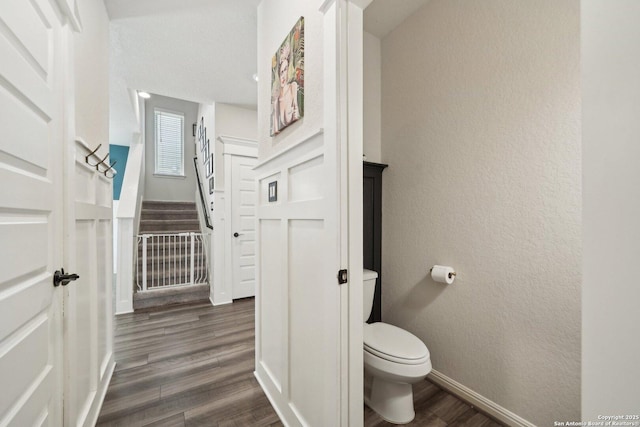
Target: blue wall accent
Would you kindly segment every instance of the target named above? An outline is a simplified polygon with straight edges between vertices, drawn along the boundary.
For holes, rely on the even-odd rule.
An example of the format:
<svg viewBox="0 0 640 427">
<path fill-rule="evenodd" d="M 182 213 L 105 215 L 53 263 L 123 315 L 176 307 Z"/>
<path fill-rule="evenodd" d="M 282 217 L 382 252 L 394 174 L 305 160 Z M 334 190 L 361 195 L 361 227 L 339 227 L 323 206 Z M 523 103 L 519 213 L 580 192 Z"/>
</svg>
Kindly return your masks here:
<svg viewBox="0 0 640 427">
<path fill-rule="evenodd" d="M 117 174 L 113 180 L 113 200 L 119 200 L 128 156 L 129 148 L 128 146 L 115 145 L 111 144 L 109 152 L 109 156 L 111 163 L 117 160 L 117 164 L 113 167 L 117 170 Z"/>
</svg>

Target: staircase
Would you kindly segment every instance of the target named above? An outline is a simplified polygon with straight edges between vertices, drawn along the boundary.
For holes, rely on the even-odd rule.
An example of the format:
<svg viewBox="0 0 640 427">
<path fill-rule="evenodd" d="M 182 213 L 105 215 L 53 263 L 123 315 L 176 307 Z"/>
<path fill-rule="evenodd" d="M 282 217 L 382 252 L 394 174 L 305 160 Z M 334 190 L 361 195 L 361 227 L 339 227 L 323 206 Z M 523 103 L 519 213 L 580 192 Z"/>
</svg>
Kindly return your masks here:
<svg viewBox="0 0 640 427">
<path fill-rule="evenodd" d="M 200 232 L 198 217 L 195 203 L 187 202 L 143 201 L 141 215 L 139 234 L 167 234 L 191 232 Z"/>
<path fill-rule="evenodd" d="M 133 306 L 136 310 L 209 299 L 209 288 L 207 270 L 207 262 L 195 203 L 183 202 L 143 201 L 137 246 L 137 255 L 136 281 L 139 290 L 134 294 Z M 142 266 L 146 260 L 146 270 Z M 146 276 L 146 284 L 143 283 Z"/>
</svg>

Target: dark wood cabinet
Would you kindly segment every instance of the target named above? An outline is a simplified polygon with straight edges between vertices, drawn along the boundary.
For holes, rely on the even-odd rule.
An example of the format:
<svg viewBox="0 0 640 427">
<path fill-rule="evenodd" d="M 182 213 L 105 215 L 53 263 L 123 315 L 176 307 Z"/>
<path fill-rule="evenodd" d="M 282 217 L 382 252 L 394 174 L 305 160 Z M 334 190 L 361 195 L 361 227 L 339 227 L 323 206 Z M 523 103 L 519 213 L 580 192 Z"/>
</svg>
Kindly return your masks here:
<svg viewBox="0 0 640 427">
<path fill-rule="evenodd" d="M 363 165 L 363 264 L 364 268 L 378 272 L 372 313 L 368 321 L 369 323 L 374 322 L 381 321 L 381 255 L 382 199 L 382 172 L 389 165 L 369 162 L 365 161 Z"/>
</svg>

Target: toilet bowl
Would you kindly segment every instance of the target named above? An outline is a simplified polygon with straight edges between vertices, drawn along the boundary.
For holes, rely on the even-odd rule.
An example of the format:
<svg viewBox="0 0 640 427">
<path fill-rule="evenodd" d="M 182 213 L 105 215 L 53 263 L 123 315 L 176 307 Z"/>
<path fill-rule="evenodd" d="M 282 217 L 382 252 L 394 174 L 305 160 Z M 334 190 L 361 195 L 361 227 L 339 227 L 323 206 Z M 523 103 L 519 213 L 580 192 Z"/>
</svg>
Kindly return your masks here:
<svg viewBox="0 0 640 427">
<path fill-rule="evenodd" d="M 392 325 L 381 322 L 363 325 L 364 347 L 364 367 L 366 376 L 365 403 L 386 421 L 397 424 L 403 424 L 411 422 L 415 416 L 412 384 L 425 378 L 432 368 L 429 351 L 424 343 L 414 335 L 407 331 Z M 364 322 L 369 317 L 372 307 L 377 275 L 376 271 L 364 270 L 363 304 Z"/>
</svg>

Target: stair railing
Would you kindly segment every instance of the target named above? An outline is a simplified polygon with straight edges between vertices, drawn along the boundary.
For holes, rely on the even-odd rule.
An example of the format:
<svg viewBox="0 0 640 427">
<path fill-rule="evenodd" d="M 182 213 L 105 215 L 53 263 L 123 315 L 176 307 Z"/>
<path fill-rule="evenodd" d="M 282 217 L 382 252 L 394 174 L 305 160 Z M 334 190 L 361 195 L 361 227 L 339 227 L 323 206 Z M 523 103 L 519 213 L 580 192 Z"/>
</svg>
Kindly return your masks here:
<svg viewBox="0 0 640 427">
<path fill-rule="evenodd" d="M 201 203 L 204 218 L 206 227 L 213 230 L 210 219 L 209 214 L 205 200 L 202 184 L 199 171 L 197 164 L 197 157 L 192 158 L 194 162 L 195 174 L 197 179 L 198 187 Z"/>
</svg>

